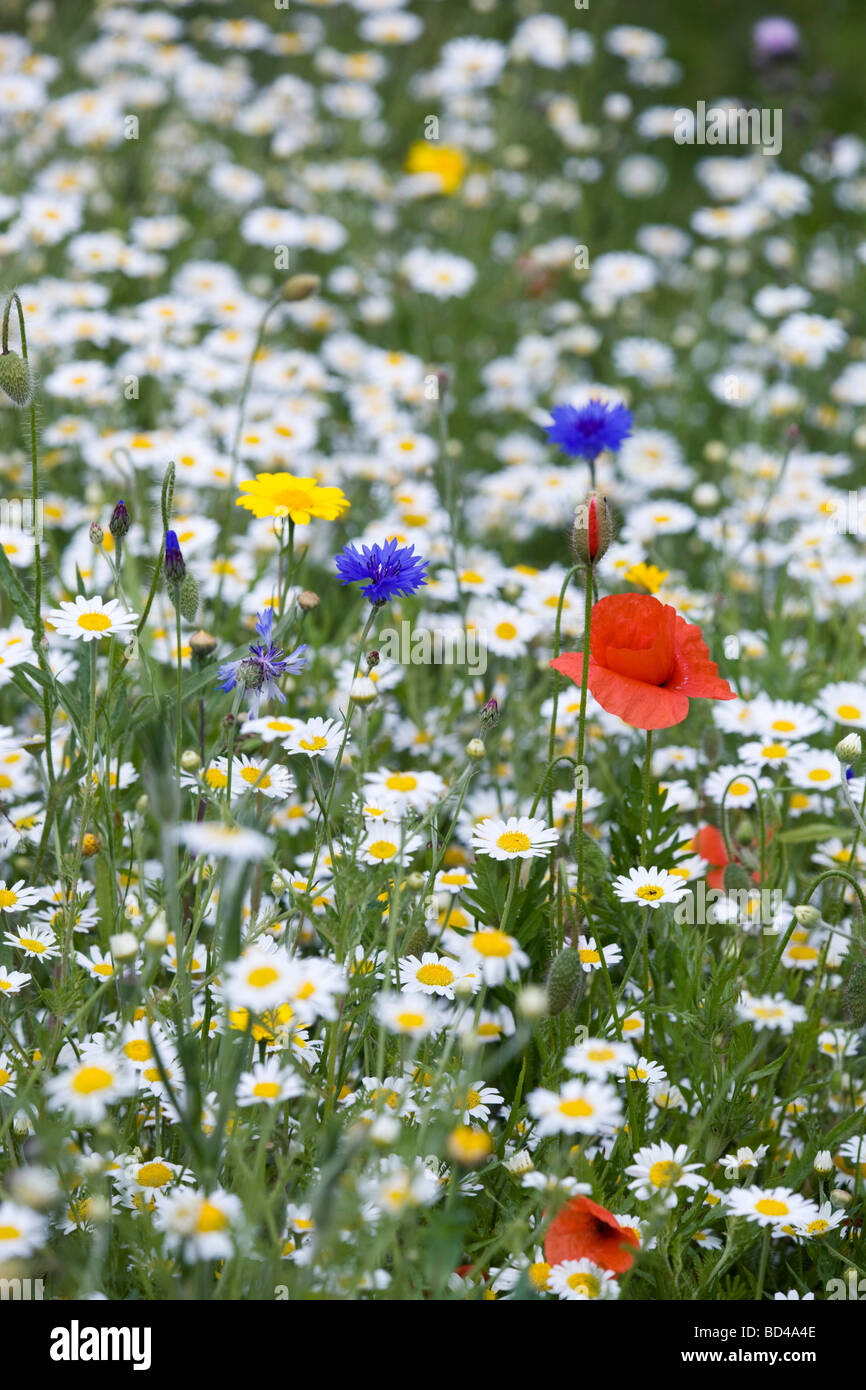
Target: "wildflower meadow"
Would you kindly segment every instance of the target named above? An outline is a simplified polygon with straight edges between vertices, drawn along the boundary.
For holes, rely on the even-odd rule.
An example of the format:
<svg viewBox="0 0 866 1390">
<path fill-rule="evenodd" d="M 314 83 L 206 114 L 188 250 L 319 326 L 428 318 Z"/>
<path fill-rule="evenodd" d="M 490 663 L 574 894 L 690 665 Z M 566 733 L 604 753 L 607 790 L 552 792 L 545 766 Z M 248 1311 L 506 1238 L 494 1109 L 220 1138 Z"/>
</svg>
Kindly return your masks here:
<svg viewBox="0 0 866 1390">
<path fill-rule="evenodd" d="M 695 1338 L 707 1303 L 737 1328 L 782 1303 L 863 1300 L 866 1172 L 866 589 L 866 166 L 857 3 L 713 6 L 621 0 L 5 0 L 0 16 L 0 1284 L 4 1301 L 101 1302 L 663 1301 L 688 1305 Z M 79 1321 L 53 1359 L 88 1359 Z"/>
</svg>

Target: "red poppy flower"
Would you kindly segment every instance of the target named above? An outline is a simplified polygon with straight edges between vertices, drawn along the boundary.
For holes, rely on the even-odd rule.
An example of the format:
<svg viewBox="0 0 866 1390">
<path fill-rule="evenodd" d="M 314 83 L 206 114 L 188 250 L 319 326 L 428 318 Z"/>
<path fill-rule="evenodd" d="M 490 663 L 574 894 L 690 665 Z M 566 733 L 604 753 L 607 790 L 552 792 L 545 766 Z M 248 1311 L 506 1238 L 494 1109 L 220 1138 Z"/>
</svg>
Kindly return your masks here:
<svg viewBox="0 0 866 1390">
<path fill-rule="evenodd" d="M 591 1259 L 595 1263 L 615 1274 L 623 1273 L 632 1266 L 633 1256 L 624 1246 L 639 1248 L 639 1238 L 633 1230 L 621 1226 L 614 1215 L 585 1196 L 578 1196 L 569 1201 L 552 1222 L 545 1239 L 545 1258 L 551 1266 L 567 1260 Z"/>
<path fill-rule="evenodd" d="M 672 606 L 663 604 L 651 595 L 629 594 L 608 596 L 596 602 L 591 611 L 588 687 L 601 707 L 638 729 L 657 729 L 675 726 L 687 717 L 690 698 L 732 699 L 737 697 L 712 660 L 699 627 L 680 617 Z M 580 685 L 582 676 L 583 655 L 572 651 L 550 662 L 551 666 Z"/>
</svg>

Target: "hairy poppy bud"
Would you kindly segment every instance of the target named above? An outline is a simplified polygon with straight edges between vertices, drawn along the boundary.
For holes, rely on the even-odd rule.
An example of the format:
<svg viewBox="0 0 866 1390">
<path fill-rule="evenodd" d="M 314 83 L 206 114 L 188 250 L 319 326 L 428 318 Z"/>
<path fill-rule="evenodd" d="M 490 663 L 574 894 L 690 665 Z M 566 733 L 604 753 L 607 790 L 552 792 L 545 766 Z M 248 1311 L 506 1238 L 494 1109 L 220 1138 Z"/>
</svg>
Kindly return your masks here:
<svg viewBox="0 0 866 1390">
<path fill-rule="evenodd" d="M 551 1016 L 557 1015 L 579 998 L 583 983 L 583 971 L 579 952 L 574 947 L 566 947 L 553 961 L 549 971 L 546 984 L 549 1012 Z"/>
<path fill-rule="evenodd" d="M 18 408 L 23 408 L 29 404 L 32 393 L 32 380 L 28 364 L 12 349 L 0 355 L 0 388 Z"/>
<path fill-rule="evenodd" d="M 199 604 L 199 589 L 196 579 L 188 572 L 184 577 L 180 588 L 179 607 L 181 614 L 187 621 L 191 622 L 195 620 Z"/>
<path fill-rule="evenodd" d="M 866 1022 L 866 963 L 861 962 L 854 967 L 848 981 L 846 991 L 846 1008 L 855 1028 L 859 1029 L 863 1027 Z"/>
<path fill-rule="evenodd" d="M 601 495 L 593 493 L 575 511 L 570 542 L 575 555 L 584 565 L 593 566 L 603 557 L 609 546 L 613 535 L 613 521 L 607 500 Z"/>
</svg>

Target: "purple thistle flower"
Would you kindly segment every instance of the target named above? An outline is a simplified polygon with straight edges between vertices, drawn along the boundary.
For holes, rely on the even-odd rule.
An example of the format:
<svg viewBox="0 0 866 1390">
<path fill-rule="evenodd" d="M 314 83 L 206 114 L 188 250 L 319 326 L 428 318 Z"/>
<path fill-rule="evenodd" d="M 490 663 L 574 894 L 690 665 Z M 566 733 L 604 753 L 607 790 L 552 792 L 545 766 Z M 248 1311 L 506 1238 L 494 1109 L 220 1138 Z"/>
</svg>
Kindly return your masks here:
<svg viewBox="0 0 866 1390">
<path fill-rule="evenodd" d="M 250 644 L 248 656 L 240 660 L 222 664 L 217 672 L 223 683 L 217 689 L 230 691 L 242 684 L 248 692 L 249 711 L 252 718 L 256 718 L 261 704 L 272 699 L 285 704 L 285 696 L 276 682 L 284 674 L 297 674 L 306 666 L 307 644 L 302 644 L 287 657 L 271 641 L 274 614 L 271 607 L 257 614 L 256 631 L 262 639 L 261 643 Z"/>
<path fill-rule="evenodd" d="M 553 424 L 547 427 L 548 439 L 559 446 L 562 451 L 593 463 L 604 449 L 616 452 L 631 432 L 633 421 L 632 413 L 622 404 L 609 405 L 601 400 L 593 398 L 585 405 L 579 408 L 569 405 L 557 406 L 552 410 Z"/>
<path fill-rule="evenodd" d="M 334 558 L 341 584 L 366 581 L 361 591 L 372 605 L 381 605 L 398 595 L 409 596 L 428 582 L 424 573 L 429 563 L 414 554 L 414 546 L 402 546 L 395 537 L 383 545 L 363 546 L 363 554 L 349 544 Z"/>
</svg>

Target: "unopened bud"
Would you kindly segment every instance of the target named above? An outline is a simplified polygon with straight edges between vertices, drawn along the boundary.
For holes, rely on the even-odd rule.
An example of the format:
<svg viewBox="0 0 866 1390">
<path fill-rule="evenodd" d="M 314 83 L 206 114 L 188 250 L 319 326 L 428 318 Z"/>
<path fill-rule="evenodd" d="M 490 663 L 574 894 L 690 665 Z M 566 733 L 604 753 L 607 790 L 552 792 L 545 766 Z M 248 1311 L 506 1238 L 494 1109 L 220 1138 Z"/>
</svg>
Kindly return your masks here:
<svg viewBox="0 0 866 1390">
<path fill-rule="evenodd" d="M 482 739 L 476 737 L 472 739 L 466 744 L 465 751 L 468 758 L 473 761 L 479 761 L 484 758 L 486 751 L 485 745 Z"/>
<path fill-rule="evenodd" d="M 578 1000 L 583 984 L 583 971 L 580 956 L 574 947 L 566 947 L 553 960 L 548 974 L 546 990 L 550 1016 L 555 1016 Z"/>
<path fill-rule="evenodd" d="M 167 530 L 165 538 L 164 573 L 166 583 L 170 589 L 177 590 L 182 583 L 186 574 L 186 568 L 176 533 L 172 530 Z"/>
<path fill-rule="evenodd" d="M 817 926 L 821 919 L 820 911 L 813 904 L 800 904 L 794 907 L 794 916 L 799 925 L 809 930 Z"/>
<path fill-rule="evenodd" d="M 91 543 L 95 548 L 99 548 L 103 545 L 104 533 L 102 526 L 97 521 L 93 521 L 90 526 L 89 531 L 89 538 Z"/>
<path fill-rule="evenodd" d="M 850 766 L 857 762 L 862 753 L 862 743 L 859 734 L 852 732 L 843 738 L 835 747 L 835 755 L 842 764 Z"/>
<path fill-rule="evenodd" d="M 377 689 L 375 683 L 368 677 L 359 676 L 353 682 L 349 692 L 349 698 L 353 703 L 363 707 L 372 703 L 377 698 Z"/>
<path fill-rule="evenodd" d="M 192 574 L 186 573 L 180 588 L 178 607 L 182 617 L 191 623 L 195 620 L 199 605 L 199 585 Z"/>
<path fill-rule="evenodd" d="M 298 595 L 296 600 L 299 608 L 306 612 L 312 611 L 320 605 L 320 598 L 315 592 L 308 590 L 303 590 Z"/>
<path fill-rule="evenodd" d="M 138 950 L 138 942 L 136 936 L 131 932 L 122 932 L 109 936 L 109 948 L 112 956 L 118 961 L 132 960 L 136 957 Z"/>
<path fill-rule="evenodd" d="M 321 281 L 318 275 L 308 273 L 293 275 L 286 283 L 282 292 L 283 299 L 290 302 L 295 302 L 309 298 L 316 294 L 320 290 Z"/>
<path fill-rule="evenodd" d="M 850 1205 L 853 1195 L 844 1189 L 836 1188 L 829 1193 L 831 1203 L 838 1208 L 844 1208 Z"/>
<path fill-rule="evenodd" d="M 181 755 L 181 766 L 184 771 L 189 772 L 194 772 L 198 770 L 201 765 L 201 759 L 198 751 L 191 749 L 185 749 Z"/>
<path fill-rule="evenodd" d="M 215 651 L 217 646 L 217 639 L 210 634 L 203 630 L 199 630 L 190 637 L 189 644 L 193 654 L 199 661 L 203 661 Z"/>
<path fill-rule="evenodd" d="M 498 702 L 495 697 L 491 697 L 482 708 L 480 712 L 479 719 L 482 729 L 484 730 L 494 727 L 497 723 L 499 719 L 499 709 Z"/>
<path fill-rule="evenodd" d="M 28 364 L 12 349 L 0 355 L 0 388 L 18 409 L 29 405 L 32 393 L 32 378 Z"/>
<path fill-rule="evenodd" d="M 571 544 L 575 555 L 583 564 L 592 567 L 601 559 L 609 547 L 613 534 L 613 522 L 607 499 L 595 492 L 576 508 L 571 533 Z"/>
<path fill-rule="evenodd" d="M 123 540 L 130 528 L 130 519 L 124 502 L 121 498 L 116 504 L 109 523 L 109 529 L 113 537 L 117 540 Z"/>
<path fill-rule="evenodd" d="M 168 938 L 167 924 L 165 918 L 160 914 L 152 922 L 144 936 L 144 943 L 149 949 L 160 950 L 166 946 Z"/>
<path fill-rule="evenodd" d="M 517 1010 L 521 1017 L 530 1022 L 539 1021 L 548 1016 L 549 1005 L 547 992 L 543 987 L 536 985 L 527 985 L 519 994 L 517 1000 Z"/>
<path fill-rule="evenodd" d="M 82 854 L 84 858 L 91 858 L 98 854 L 101 848 L 101 842 L 98 836 L 92 833 L 88 833 L 83 837 L 82 844 Z"/>
<path fill-rule="evenodd" d="M 813 1165 L 814 1171 L 821 1175 L 827 1174 L 833 1171 L 834 1167 L 832 1155 L 829 1150 L 821 1150 L 816 1154 Z"/>
<path fill-rule="evenodd" d="M 365 662 L 368 671 L 376 668 L 380 663 L 381 658 L 378 650 L 372 649 L 365 654 Z"/>
<path fill-rule="evenodd" d="M 860 961 L 852 970 L 847 983 L 845 994 L 846 1010 L 855 1028 L 860 1029 L 866 1024 L 866 962 Z"/>
</svg>

